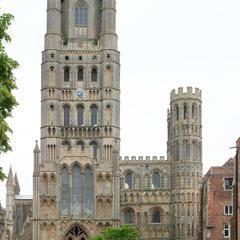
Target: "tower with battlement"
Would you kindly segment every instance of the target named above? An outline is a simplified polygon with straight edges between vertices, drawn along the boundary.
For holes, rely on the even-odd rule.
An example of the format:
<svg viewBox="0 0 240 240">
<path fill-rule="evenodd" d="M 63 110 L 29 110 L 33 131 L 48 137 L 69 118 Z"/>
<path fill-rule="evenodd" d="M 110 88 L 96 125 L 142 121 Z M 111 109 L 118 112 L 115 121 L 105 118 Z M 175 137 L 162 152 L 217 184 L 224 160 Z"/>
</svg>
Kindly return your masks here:
<svg viewBox="0 0 240 240">
<path fill-rule="evenodd" d="M 20 191 L 17 178 L 10 171 L 7 184 L 7 201 L 6 216 L 8 228 L 9 240 L 87 240 L 92 236 L 100 233 L 110 226 L 116 228 L 125 224 L 131 224 L 138 230 L 141 240 L 198 240 L 198 235 L 200 204 L 200 191 L 202 175 L 201 90 L 188 87 L 186 91 L 182 88 L 171 91 L 170 107 L 168 114 L 168 131 L 167 158 L 162 156 L 146 157 L 120 157 L 120 54 L 117 46 L 116 21 L 116 0 L 47 0 L 47 32 L 45 36 L 45 46 L 42 55 L 41 102 L 41 137 L 40 144 L 36 143 L 34 150 L 33 198 L 19 195 Z"/>
<path fill-rule="evenodd" d="M 197 87 L 195 90 L 189 86 L 185 92 L 183 88 L 179 88 L 177 92 L 174 89 L 171 93 L 170 108 L 168 115 L 168 144 L 167 149 L 168 159 L 171 163 L 171 225 L 172 231 L 171 239 L 192 240 L 196 240 L 199 229 L 200 197 L 200 191 L 202 176 L 202 121 L 201 104 L 202 106 L 201 92 Z"/>
<path fill-rule="evenodd" d="M 120 137 L 120 55 L 117 49 L 116 19 L 116 0 L 47 0 L 47 32 L 45 36 L 45 46 L 42 56 L 41 113 L 41 135 L 40 150 L 37 144 L 34 151 L 33 200 L 33 240 L 60 239 L 79 239 L 84 240 L 110 226 L 118 227 L 120 222 L 119 203 L 119 192 L 117 187 L 119 183 L 118 163 L 119 159 Z M 105 209 L 105 214 L 101 215 L 103 209 Z"/>
</svg>

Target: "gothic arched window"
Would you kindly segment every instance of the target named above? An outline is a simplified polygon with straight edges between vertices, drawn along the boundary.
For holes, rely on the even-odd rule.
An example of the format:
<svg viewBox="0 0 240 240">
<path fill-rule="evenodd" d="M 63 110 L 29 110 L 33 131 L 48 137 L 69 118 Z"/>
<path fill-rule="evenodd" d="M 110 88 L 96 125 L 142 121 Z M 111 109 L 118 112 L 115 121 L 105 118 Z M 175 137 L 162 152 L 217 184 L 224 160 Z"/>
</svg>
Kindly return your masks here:
<svg viewBox="0 0 240 240">
<path fill-rule="evenodd" d="M 62 170 L 62 194 L 61 192 L 62 196 L 62 215 L 68 215 L 68 206 L 69 200 L 68 196 L 69 194 L 68 190 L 69 188 L 68 175 L 68 171 L 66 167 L 65 166 Z"/>
<path fill-rule="evenodd" d="M 87 26 L 88 24 L 88 11 L 86 3 L 84 1 L 80 1 L 77 5 L 75 9 L 75 24 L 79 26 Z"/>
<path fill-rule="evenodd" d="M 98 109 L 96 105 L 92 105 L 91 108 L 91 126 L 97 125 L 97 109 Z"/>
<path fill-rule="evenodd" d="M 84 68 L 80 67 L 78 69 L 78 81 L 83 81 L 84 77 L 84 74 L 83 69 Z"/>
<path fill-rule="evenodd" d="M 184 104 L 184 108 L 183 106 L 184 110 L 184 114 L 183 115 L 185 121 L 187 118 L 187 113 L 188 109 L 187 108 L 187 104 Z"/>
<path fill-rule="evenodd" d="M 130 189 L 134 188 L 133 187 L 133 177 L 131 172 L 130 172 L 126 174 L 125 177 L 125 188 Z"/>
<path fill-rule="evenodd" d="M 97 69 L 95 68 L 93 68 L 91 72 L 91 81 L 93 82 L 97 82 L 98 74 Z"/>
<path fill-rule="evenodd" d="M 83 124 L 83 120 L 84 110 L 84 106 L 83 105 L 79 105 L 77 108 L 78 117 L 77 115 L 78 119 L 77 117 L 78 121 L 78 127 L 81 127 Z"/>
<path fill-rule="evenodd" d="M 175 105 L 176 119 L 178 122 L 179 118 L 179 109 L 178 105 Z"/>
<path fill-rule="evenodd" d="M 152 175 L 152 187 L 155 189 L 160 188 L 160 174 L 158 172 L 154 172 Z"/>
<path fill-rule="evenodd" d="M 93 141 L 91 144 L 92 148 L 92 155 L 94 159 L 97 159 L 97 150 L 98 146 L 97 142 Z"/>
<path fill-rule="evenodd" d="M 88 166 L 85 170 L 85 181 L 84 196 L 85 204 L 84 209 L 84 213 L 85 217 L 89 217 L 92 216 L 93 206 L 93 173 L 91 168 L 89 167 Z"/>
<path fill-rule="evenodd" d="M 81 170 L 79 166 L 78 165 L 74 165 L 72 172 L 72 213 L 75 215 L 80 215 L 81 211 L 81 191 L 82 187 L 81 174 Z"/>
<path fill-rule="evenodd" d="M 67 105 L 65 105 L 64 108 L 64 127 L 69 127 L 70 123 L 70 107 Z"/>
<path fill-rule="evenodd" d="M 130 208 L 127 208 L 124 212 L 124 223 L 126 224 L 130 224 L 134 223 L 134 210 Z"/>
<path fill-rule="evenodd" d="M 70 72 L 69 67 L 65 67 L 64 70 L 64 82 L 69 82 L 70 80 Z"/>
<path fill-rule="evenodd" d="M 153 210 L 152 219 L 152 223 L 160 223 L 161 218 L 160 213 L 160 211 L 159 210 L 155 210 L 154 212 Z"/>
</svg>

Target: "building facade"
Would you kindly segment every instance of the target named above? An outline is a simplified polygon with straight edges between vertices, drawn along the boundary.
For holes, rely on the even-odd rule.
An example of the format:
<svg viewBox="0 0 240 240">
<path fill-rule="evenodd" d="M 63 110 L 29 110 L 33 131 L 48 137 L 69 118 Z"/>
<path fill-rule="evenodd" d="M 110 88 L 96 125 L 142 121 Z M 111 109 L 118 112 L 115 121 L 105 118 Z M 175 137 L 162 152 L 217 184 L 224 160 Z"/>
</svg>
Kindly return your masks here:
<svg viewBox="0 0 240 240">
<path fill-rule="evenodd" d="M 223 166 L 219 167 L 212 167 L 207 173 L 204 177 L 203 181 L 202 190 L 202 219 L 201 223 L 202 229 L 202 240 L 206 240 L 209 239 L 214 240 L 229 239 L 233 239 L 231 235 L 231 220 L 233 213 L 233 197 L 232 193 L 233 187 L 233 166 L 234 160 L 230 158 Z"/>
<path fill-rule="evenodd" d="M 233 215 L 231 219 L 231 240 L 239 240 L 240 238 L 240 231 L 239 233 L 240 225 L 240 189 L 240 182 L 239 184 L 240 174 L 240 137 L 236 142 L 236 150 L 237 150 L 235 159 L 234 160 L 233 177 L 234 175 L 233 188 Z"/>
<path fill-rule="evenodd" d="M 141 239 L 182 240 L 197 240 L 199 231 L 200 193 L 202 177 L 202 155 L 201 90 L 188 87 L 186 91 L 182 88 L 171 91 L 170 104 L 168 115 L 168 133 L 167 160 L 162 157 L 126 157 L 120 158 L 120 56 L 117 46 L 116 21 L 116 0 L 48 0 L 47 19 L 47 32 L 45 36 L 45 47 L 42 57 L 41 114 L 41 137 L 40 148 L 37 142 L 34 152 L 33 195 L 31 213 L 22 226 L 22 232 L 31 232 L 33 240 L 85 240 L 109 227 L 118 227 L 123 224 L 133 224 L 139 231 Z M 17 209 L 16 204 L 19 197 L 11 199 L 14 204 L 7 204 L 10 213 L 5 220 L 12 224 L 6 227 L 10 239 L 21 239 L 13 235 L 18 220 L 12 218 Z M 10 190 L 14 193 L 13 189 L 7 185 Z"/>
</svg>

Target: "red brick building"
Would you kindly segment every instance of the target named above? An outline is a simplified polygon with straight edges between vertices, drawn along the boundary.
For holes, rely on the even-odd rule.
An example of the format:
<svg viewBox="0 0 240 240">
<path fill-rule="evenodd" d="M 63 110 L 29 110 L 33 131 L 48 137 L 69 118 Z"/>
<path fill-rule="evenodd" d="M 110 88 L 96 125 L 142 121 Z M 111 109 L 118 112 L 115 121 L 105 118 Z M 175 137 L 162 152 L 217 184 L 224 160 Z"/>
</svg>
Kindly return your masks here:
<svg viewBox="0 0 240 240">
<path fill-rule="evenodd" d="M 240 181 L 239 183 L 240 179 L 240 137 L 236 143 L 237 150 L 236 159 L 236 160 L 234 164 L 234 176 L 233 195 L 233 215 L 231 221 L 231 240 L 240 240 L 240 232 L 239 234 L 240 226 Z"/>
<path fill-rule="evenodd" d="M 201 215 L 202 227 L 202 240 L 231 240 L 231 220 L 233 212 L 232 190 L 233 186 L 233 159 L 229 159 L 223 166 L 219 167 L 212 167 L 203 178 L 202 193 L 202 211 Z"/>
</svg>

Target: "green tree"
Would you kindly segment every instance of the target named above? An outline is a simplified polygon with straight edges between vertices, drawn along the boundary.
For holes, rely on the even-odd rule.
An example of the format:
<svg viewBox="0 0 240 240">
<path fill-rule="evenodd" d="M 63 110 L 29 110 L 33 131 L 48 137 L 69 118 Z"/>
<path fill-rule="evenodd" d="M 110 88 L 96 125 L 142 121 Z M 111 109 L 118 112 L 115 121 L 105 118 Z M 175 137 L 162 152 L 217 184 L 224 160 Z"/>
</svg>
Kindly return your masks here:
<svg viewBox="0 0 240 240">
<path fill-rule="evenodd" d="M 15 78 L 13 72 L 13 70 L 17 68 L 18 64 L 16 61 L 9 57 L 5 50 L 4 44 L 11 42 L 11 38 L 7 31 L 14 17 L 10 14 L 2 14 L 0 17 L 0 154 L 8 151 L 12 150 L 10 144 L 9 135 L 12 131 L 7 122 L 7 118 L 12 116 L 12 112 L 13 108 L 17 105 L 17 101 L 12 92 L 13 90 L 17 88 Z M 2 172 L 2 168 L 0 166 L 0 180 L 5 180 L 3 179 L 7 176 Z"/>
<path fill-rule="evenodd" d="M 102 234 L 91 238 L 90 240 L 139 240 L 139 235 L 136 229 L 133 227 L 129 225 L 123 225 L 122 227 L 117 229 L 113 228 L 109 228 L 105 230 Z"/>
</svg>

